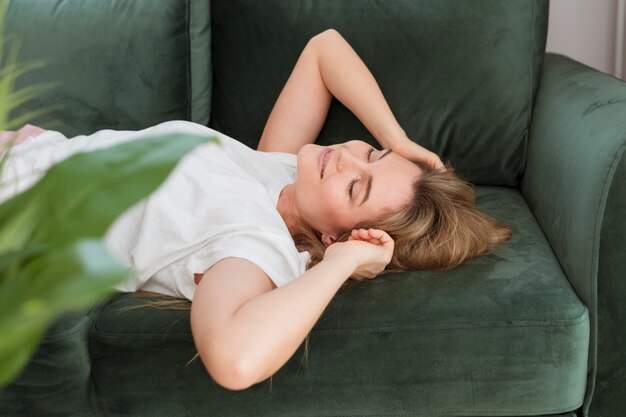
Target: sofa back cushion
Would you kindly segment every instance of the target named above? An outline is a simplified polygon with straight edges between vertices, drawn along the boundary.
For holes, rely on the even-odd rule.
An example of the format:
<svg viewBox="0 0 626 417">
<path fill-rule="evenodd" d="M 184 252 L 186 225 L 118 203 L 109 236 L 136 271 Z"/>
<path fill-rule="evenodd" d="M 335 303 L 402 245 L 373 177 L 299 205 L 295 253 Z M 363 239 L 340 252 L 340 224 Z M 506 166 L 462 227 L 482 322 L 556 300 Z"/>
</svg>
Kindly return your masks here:
<svg viewBox="0 0 626 417">
<path fill-rule="evenodd" d="M 286 0 L 211 0 L 214 78 L 210 126 L 255 148 L 274 104 L 304 46 L 310 38 L 328 28 L 335 28 L 352 46 L 372 72 L 397 119 L 411 139 L 435 151 L 451 162 L 462 176 L 476 183 L 495 185 L 516 185 L 524 169 L 529 125 L 545 47 L 548 12 L 548 0 L 518 1 L 480 0 L 468 2 L 453 0 L 397 0 L 393 1 L 325 0 L 310 2 Z M 359 138 L 376 145 L 373 137 L 353 114 L 334 98 L 327 119 L 316 143 L 325 145 Z"/>
<path fill-rule="evenodd" d="M 90 133 L 101 129 L 136 130 L 174 119 L 185 119 L 208 125 L 211 88 L 210 35 L 209 4 L 207 0 L 137 0 L 120 2 L 85 0 L 11 0 L 7 14 L 5 32 L 21 39 L 20 61 L 43 60 L 46 66 L 27 73 L 17 82 L 17 88 L 45 82 L 59 83 L 56 87 L 21 107 L 14 114 L 14 118 L 52 105 L 57 109 L 43 117 L 28 120 L 47 128 L 61 131 L 68 137 Z"/>
</svg>

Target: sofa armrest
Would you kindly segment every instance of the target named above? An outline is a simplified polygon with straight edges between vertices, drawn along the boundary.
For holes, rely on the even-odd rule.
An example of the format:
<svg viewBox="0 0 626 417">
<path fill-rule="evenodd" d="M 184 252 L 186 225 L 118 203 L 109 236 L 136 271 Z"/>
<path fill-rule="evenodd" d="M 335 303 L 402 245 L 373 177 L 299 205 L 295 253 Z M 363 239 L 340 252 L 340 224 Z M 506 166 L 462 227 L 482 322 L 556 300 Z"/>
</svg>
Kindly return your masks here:
<svg viewBox="0 0 626 417">
<path fill-rule="evenodd" d="M 623 330 L 626 319 L 626 280 L 623 275 L 626 270 L 626 117 L 626 82 L 602 73 L 562 55 L 546 54 L 538 93 L 532 117 L 526 168 L 521 186 L 523 195 L 541 226 L 573 287 L 590 312 L 591 324 L 588 383 L 584 407 L 587 416 L 617 415 L 626 409 L 626 380 L 619 376 L 626 374 L 626 334 Z"/>
</svg>

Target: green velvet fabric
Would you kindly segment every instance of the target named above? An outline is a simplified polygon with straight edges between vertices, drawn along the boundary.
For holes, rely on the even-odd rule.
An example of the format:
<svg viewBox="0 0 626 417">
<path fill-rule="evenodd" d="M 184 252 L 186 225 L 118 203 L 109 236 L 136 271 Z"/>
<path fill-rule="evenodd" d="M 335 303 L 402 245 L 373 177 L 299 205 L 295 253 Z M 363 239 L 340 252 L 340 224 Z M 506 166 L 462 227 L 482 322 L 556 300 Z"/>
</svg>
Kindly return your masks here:
<svg viewBox="0 0 626 417">
<path fill-rule="evenodd" d="M 51 325 L 34 356 L 28 365 L 12 383 L 0 391 L 0 416 L 7 417 L 88 417 L 95 416 L 90 405 L 89 390 L 91 366 L 88 339 L 93 321 L 92 317 L 93 309 L 87 312 L 68 313 L 61 316 Z"/>
<path fill-rule="evenodd" d="M 522 190 L 555 252 L 569 280 L 584 303 L 589 307 L 592 323 L 588 388 L 584 411 L 593 417 L 621 415 L 626 409 L 626 353 L 623 348 L 626 344 L 626 310 L 623 303 L 626 296 L 626 283 L 624 279 L 626 260 L 624 254 L 626 230 L 624 219 L 626 204 L 626 172 L 624 151 L 626 147 L 626 83 L 588 67 L 561 55 L 546 54 L 540 89 L 536 103 L 529 145 L 527 169 L 522 185 Z"/>
<path fill-rule="evenodd" d="M 625 83 L 561 56 L 543 53 L 548 19 L 548 0 L 499 1 L 399 0 L 388 2 L 353 0 L 292 1 L 288 0 L 141 0 L 109 2 L 89 0 L 11 0 L 6 30 L 22 37 L 22 60 L 44 58 L 48 65 L 21 78 L 17 87 L 58 80 L 62 85 L 17 110 L 16 115 L 53 104 L 61 106 L 53 114 L 30 122 L 58 130 L 70 136 L 108 128 L 137 130 L 166 120 L 187 119 L 208 125 L 255 147 L 274 103 L 307 39 L 329 27 L 336 28 L 354 47 L 375 76 L 392 110 L 410 137 L 450 159 L 464 177 L 481 184 L 520 187 L 478 187 L 478 205 L 515 228 L 514 239 L 493 253 L 446 273 L 418 272 L 384 275 L 341 291 L 333 300 L 311 333 L 308 363 L 303 364 L 303 345 L 274 377 L 271 391 L 266 381 L 241 392 L 227 391 L 213 382 L 198 359 L 186 365 L 195 353 L 186 312 L 118 309 L 141 301 L 124 294 L 88 312 L 65 315 L 54 324 L 33 360 L 18 379 L 0 392 L 0 416 L 194 416 L 198 415 L 337 416 L 481 416 L 566 415 L 584 404 L 585 417 L 616 417 L 626 408 L 626 345 L 624 296 L 626 183 L 625 140 Z M 354 138 L 376 143 L 361 123 L 335 99 L 317 142 L 323 145 Z"/>
<path fill-rule="evenodd" d="M 604 215 L 602 220 L 601 239 L 599 249 L 597 300 L 598 334 L 598 345 L 596 349 L 597 364 L 595 387 L 592 401 L 590 405 L 589 416 L 609 416 L 623 414 L 626 409 L 626 321 L 626 282 L 625 278 L 626 264 L 626 229 L 624 222 L 626 211 L 626 159 L 624 155 L 624 145 L 615 169 L 607 197 Z"/>
<path fill-rule="evenodd" d="M 16 88 L 41 83 L 51 82 L 60 83 L 56 88 L 39 96 L 16 111 L 14 116 L 49 106 L 57 106 L 53 112 L 28 122 L 63 132 L 68 137 L 91 133 L 100 129 L 136 130 L 174 119 L 182 119 L 207 124 L 210 105 L 212 78 L 210 54 L 210 18 L 209 2 L 202 0 L 151 0 L 115 2 L 79 0 L 11 0 L 7 16 L 5 33 L 18 36 L 21 40 L 20 61 L 45 60 L 45 67 L 30 72 L 19 79 Z"/>
<path fill-rule="evenodd" d="M 222 416 L 389 416 L 478 415 L 491 416 L 548 414 L 577 409 L 582 403 L 585 391 L 589 334 L 588 312 L 569 284 L 526 203 L 516 189 L 497 187 L 478 188 L 478 205 L 515 228 L 513 240 L 490 255 L 472 261 L 450 272 L 410 272 L 389 274 L 340 290 L 310 333 L 308 362 L 303 363 L 304 344 L 273 378 L 270 391 L 269 379 L 243 391 L 230 391 L 214 383 L 199 360 L 186 364 L 195 354 L 187 312 L 140 309 L 121 311 L 124 307 L 140 304 L 145 301 L 125 294 L 115 297 L 97 317 L 91 335 L 92 393 L 98 414 L 109 416 L 178 416 L 209 415 Z"/>
<path fill-rule="evenodd" d="M 547 32 L 548 2 L 541 0 L 525 1 L 476 0 L 471 2 L 432 0 L 399 0 L 386 2 L 355 0 L 292 1 L 288 0 L 213 0 L 212 4 L 213 48 L 215 78 L 210 126 L 255 147 L 274 104 L 303 48 L 311 37 L 328 28 L 336 28 L 358 53 L 373 74 L 400 124 L 411 138 L 449 159 L 463 176 L 478 184 L 495 185 L 516 185 L 524 167 L 532 107 L 537 87 Z M 358 138 L 375 143 L 372 136 L 354 115 L 337 100 L 333 98 L 326 123 L 318 137 L 318 143 L 323 145 Z"/>
</svg>

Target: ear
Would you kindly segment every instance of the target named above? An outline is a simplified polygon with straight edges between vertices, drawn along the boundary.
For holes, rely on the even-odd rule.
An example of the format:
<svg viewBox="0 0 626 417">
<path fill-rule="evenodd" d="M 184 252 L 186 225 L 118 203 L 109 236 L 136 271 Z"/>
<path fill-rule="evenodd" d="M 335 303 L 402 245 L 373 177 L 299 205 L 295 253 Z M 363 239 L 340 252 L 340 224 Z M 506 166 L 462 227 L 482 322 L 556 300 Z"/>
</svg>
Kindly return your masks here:
<svg viewBox="0 0 626 417">
<path fill-rule="evenodd" d="M 336 241 L 336 237 L 325 233 L 322 233 L 321 238 L 322 241 L 326 247 L 330 246 L 332 244 Z"/>
</svg>

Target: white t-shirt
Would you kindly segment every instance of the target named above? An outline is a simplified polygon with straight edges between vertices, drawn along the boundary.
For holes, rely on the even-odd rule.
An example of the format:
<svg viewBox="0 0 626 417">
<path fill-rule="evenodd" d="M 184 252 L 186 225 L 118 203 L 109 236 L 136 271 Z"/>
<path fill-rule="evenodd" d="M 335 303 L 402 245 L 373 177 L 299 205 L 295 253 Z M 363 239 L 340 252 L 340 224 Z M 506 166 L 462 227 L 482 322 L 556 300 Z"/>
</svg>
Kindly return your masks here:
<svg viewBox="0 0 626 417">
<path fill-rule="evenodd" d="M 0 202 L 32 186 L 50 166 L 78 152 L 92 150 L 160 134 L 181 133 L 217 135 L 222 147 L 212 142 L 200 145 L 184 156 L 158 189 L 125 212 L 109 227 L 104 238 L 107 246 L 115 258 L 135 272 L 135 277 L 117 286 L 118 290 L 126 292 L 145 290 L 192 300 L 195 290 L 194 273 L 202 274 L 216 262 L 227 257 L 241 257 L 258 265 L 277 286 L 282 286 L 304 272 L 310 257 L 308 252 L 298 252 L 286 226 L 276 207 L 279 195 L 285 185 L 295 182 L 297 157 L 290 153 L 257 151 L 230 137 L 205 126 L 187 121 L 170 121 L 139 131 L 124 131 L 102 130 L 88 136 L 78 136 L 69 140 L 59 132 L 47 131 L 14 147 L 3 174 L 0 189 Z"/>
</svg>

